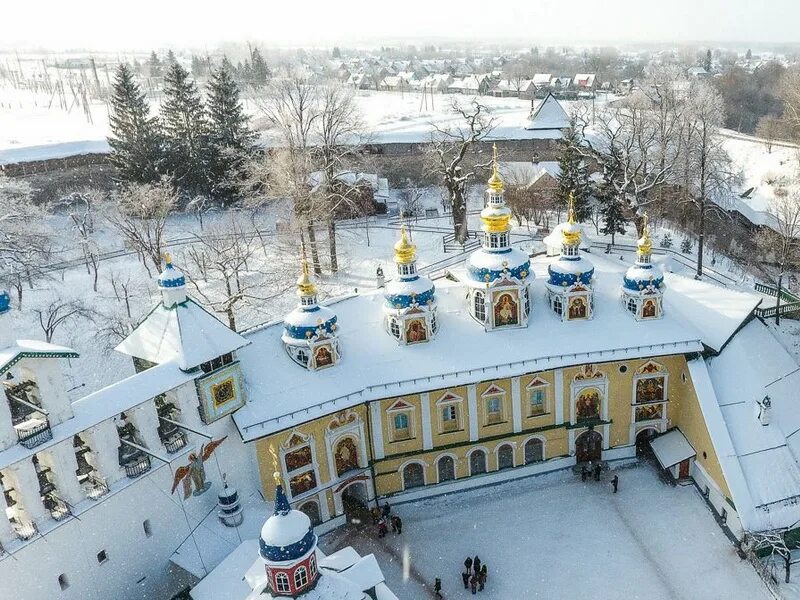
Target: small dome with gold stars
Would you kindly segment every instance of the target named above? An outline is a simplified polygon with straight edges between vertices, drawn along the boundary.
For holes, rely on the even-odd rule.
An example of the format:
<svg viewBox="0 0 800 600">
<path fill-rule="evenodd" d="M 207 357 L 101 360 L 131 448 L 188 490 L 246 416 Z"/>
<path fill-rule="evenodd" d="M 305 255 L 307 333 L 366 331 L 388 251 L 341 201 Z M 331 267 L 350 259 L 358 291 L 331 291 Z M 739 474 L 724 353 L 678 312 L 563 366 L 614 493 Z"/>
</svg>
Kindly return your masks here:
<svg viewBox="0 0 800 600">
<path fill-rule="evenodd" d="M 334 335 L 336 330 L 337 314 L 328 307 L 317 304 L 317 289 L 316 284 L 309 272 L 308 264 L 304 259 L 301 274 L 297 281 L 297 294 L 300 300 L 298 306 L 285 317 L 283 338 L 286 343 L 291 343 L 295 341 L 307 341 L 322 334 L 327 335 Z"/>
<path fill-rule="evenodd" d="M 405 225 L 402 225 L 400 233 L 400 239 L 394 246 L 394 259 L 397 269 L 396 276 L 387 282 L 385 288 L 385 308 L 391 311 L 402 311 L 410 308 L 432 306 L 435 302 L 435 285 L 428 277 L 418 274 L 416 266 L 416 245 L 411 242 Z"/>
</svg>

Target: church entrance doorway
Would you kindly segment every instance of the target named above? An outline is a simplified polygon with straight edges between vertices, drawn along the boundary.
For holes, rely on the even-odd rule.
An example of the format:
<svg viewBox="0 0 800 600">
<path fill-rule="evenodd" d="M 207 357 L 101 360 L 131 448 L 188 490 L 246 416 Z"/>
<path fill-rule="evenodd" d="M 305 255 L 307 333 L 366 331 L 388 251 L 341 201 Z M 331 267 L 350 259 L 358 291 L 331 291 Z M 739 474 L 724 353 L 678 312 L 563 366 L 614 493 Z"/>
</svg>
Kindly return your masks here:
<svg viewBox="0 0 800 600">
<path fill-rule="evenodd" d="M 658 433 L 655 429 L 647 428 L 638 432 L 636 436 L 636 456 L 642 458 L 652 456 L 652 450 L 650 446 L 650 442 Z"/>
<path fill-rule="evenodd" d="M 601 460 L 602 446 L 602 436 L 599 432 L 592 430 L 588 430 L 579 435 L 575 442 L 576 455 L 576 459 L 578 463 Z"/>
<path fill-rule="evenodd" d="M 341 496 L 343 509 L 348 521 L 356 523 L 369 523 L 371 518 L 368 506 L 368 490 L 365 482 L 359 481 L 351 484 L 341 492 Z"/>
</svg>

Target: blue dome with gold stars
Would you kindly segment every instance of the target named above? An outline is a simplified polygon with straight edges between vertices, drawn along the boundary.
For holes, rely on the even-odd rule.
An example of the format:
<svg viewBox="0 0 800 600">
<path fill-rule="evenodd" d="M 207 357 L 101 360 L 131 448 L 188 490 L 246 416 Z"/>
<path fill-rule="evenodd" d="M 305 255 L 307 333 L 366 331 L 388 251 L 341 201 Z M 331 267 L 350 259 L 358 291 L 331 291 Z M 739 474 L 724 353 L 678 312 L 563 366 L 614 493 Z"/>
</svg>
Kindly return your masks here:
<svg viewBox="0 0 800 600">
<path fill-rule="evenodd" d="M 576 221 L 572 198 L 571 197 L 568 212 L 568 221 L 561 227 L 562 237 L 562 251 L 560 257 L 548 266 L 548 285 L 563 288 L 569 288 L 578 284 L 589 287 L 594 276 L 594 265 L 580 254 L 581 230 Z"/>
<path fill-rule="evenodd" d="M 637 242 L 637 257 L 636 261 L 626 272 L 623 279 L 623 287 L 628 290 L 635 292 L 646 290 L 661 289 L 664 284 L 664 274 L 660 267 L 651 263 L 652 245 L 652 241 L 650 237 L 647 222 L 647 217 L 645 214 L 642 237 Z"/>
<path fill-rule="evenodd" d="M 384 297 L 386 309 L 401 310 L 415 306 L 429 306 L 435 304 L 435 285 L 429 278 L 419 274 L 416 269 L 416 246 L 409 240 L 405 226 L 401 226 L 401 239 L 394 246 L 394 261 L 397 267 L 397 277 L 386 283 Z"/>
<path fill-rule="evenodd" d="M 288 343 L 295 341 L 306 341 L 321 333 L 334 334 L 337 328 L 337 315 L 333 310 L 325 306 L 318 305 L 316 285 L 310 277 L 307 263 L 304 261 L 302 274 L 297 282 L 297 293 L 300 299 L 299 305 L 284 318 L 284 327 L 283 340 Z"/>
</svg>

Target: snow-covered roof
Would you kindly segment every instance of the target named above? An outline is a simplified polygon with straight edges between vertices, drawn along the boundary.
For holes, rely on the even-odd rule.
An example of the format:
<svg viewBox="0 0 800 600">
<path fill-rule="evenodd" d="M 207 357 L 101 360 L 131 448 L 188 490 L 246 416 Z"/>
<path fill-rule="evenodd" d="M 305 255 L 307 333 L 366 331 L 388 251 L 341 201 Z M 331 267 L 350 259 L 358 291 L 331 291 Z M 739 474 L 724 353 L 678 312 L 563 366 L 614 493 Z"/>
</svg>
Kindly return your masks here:
<svg viewBox="0 0 800 600">
<path fill-rule="evenodd" d="M 191 600 L 243 600 L 252 590 L 245 578 L 245 573 L 254 562 L 254 557 L 258 556 L 258 540 L 245 540 L 218 565 L 213 571 L 214 577 L 206 577 L 194 586 L 190 592 Z M 263 564 L 260 569 L 263 571 Z"/>
<path fill-rule="evenodd" d="M 0 350 L 0 374 L 5 372 L 21 359 L 26 358 L 76 358 L 79 356 L 77 352 L 71 348 L 37 340 L 17 340 L 15 345 Z"/>
<path fill-rule="evenodd" d="M 769 328 L 755 319 L 746 325 L 730 342 L 720 355 L 706 358 L 708 378 L 713 386 L 712 390 L 697 389 L 700 400 L 716 410 L 730 440 L 730 448 L 716 449 L 744 528 L 755 531 L 792 526 L 800 519 L 800 423 L 800 404 L 796 393 L 800 383 L 800 370 L 796 362 Z M 764 426 L 757 416 L 757 402 L 770 397 L 769 424 Z"/>
<path fill-rule="evenodd" d="M 536 162 L 508 161 L 499 163 L 499 168 L 505 182 L 530 185 L 537 181 L 546 174 L 555 179 L 559 177 L 560 173 L 560 167 L 558 161 L 542 161 Z"/>
<path fill-rule="evenodd" d="M 158 364 L 174 360 L 183 370 L 194 368 L 203 363 L 243 347 L 248 343 L 246 339 L 226 326 L 218 319 L 190 297 L 187 301 L 172 308 L 167 308 L 160 302 L 128 337 L 115 348 L 119 352 Z"/>
<path fill-rule="evenodd" d="M 650 442 L 651 447 L 657 459 L 663 468 L 669 468 L 683 461 L 696 455 L 696 453 L 694 449 L 679 429 L 674 429 L 666 433 L 657 437 Z"/>
<path fill-rule="evenodd" d="M 563 222 L 555 226 L 549 234 L 543 238 L 543 242 L 546 247 L 551 248 L 560 249 L 563 241 L 563 230 L 567 223 Z M 588 249 L 590 246 L 587 241 L 588 237 L 583 232 L 581 236 L 580 249 Z M 581 229 L 583 229 L 582 225 L 578 224 Z"/>
<path fill-rule="evenodd" d="M 532 114 L 525 126 L 526 130 L 560 130 L 570 127 L 570 120 L 568 115 L 558 100 L 553 95 L 548 93 L 548 94 L 537 107 Z"/>
<path fill-rule="evenodd" d="M 467 314 L 465 302 L 467 276 L 462 267 L 451 271 L 463 281 L 437 280 L 439 331 L 434 342 L 410 347 L 400 346 L 389 336 L 383 335 L 382 293 L 378 291 L 364 293 L 336 302 L 342 358 L 336 368 L 313 373 L 293 364 L 283 353 L 280 323 L 269 324 L 246 335 L 252 344 L 239 353 L 248 388 L 248 403 L 233 416 L 246 442 L 365 401 L 453 386 L 489 378 L 499 378 L 587 362 L 617 360 L 702 351 L 705 345 L 716 349 L 740 327 L 759 300 L 742 294 L 703 282 L 684 283 L 681 275 L 668 276 L 663 320 L 637 323 L 619 303 L 621 279 L 628 264 L 592 255 L 595 271 L 595 317 L 589 321 L 564 323 L 548 308 L 545 291 L 546 268 L 553 260 L 539 255 L 530 262 L 537 278 L 531 286 L 532 314 L 527 328 L 487 333 Z M 723 312 L 722 318 L 709 314 L 717 305 Z"/>
<path fill-rule="evenodd" d="M 549 73 L 542 74 L 536 73 L 533 78 L 533 83 L 538 87 L 549 85 L 549 83 L 553 75 Z"/>
<path fill-rule="evenodd" d="M 573 84 L 578 87 L 583 87 L 585 88 L 594 86 L 595 78 L 596 77 L 594 73 L 579 73 L 574 76 Z"/>
</svg>

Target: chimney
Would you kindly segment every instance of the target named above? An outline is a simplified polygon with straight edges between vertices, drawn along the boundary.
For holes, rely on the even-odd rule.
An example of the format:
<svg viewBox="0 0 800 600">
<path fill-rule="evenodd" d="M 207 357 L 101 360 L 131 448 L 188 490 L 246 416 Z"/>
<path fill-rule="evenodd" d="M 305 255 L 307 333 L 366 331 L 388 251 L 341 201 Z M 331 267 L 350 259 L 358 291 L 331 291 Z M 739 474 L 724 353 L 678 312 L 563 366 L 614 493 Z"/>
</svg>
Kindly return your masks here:
<svg viewBox="0 0 800 600">
<path fill-rule="evenodd" d="M 757 417 L 762 426 L 768 426 L 770 422 L 771 410 L 771 400 L 769 396 L 765 396 L 762 401 L 757 401 Z"/>
</svg>

